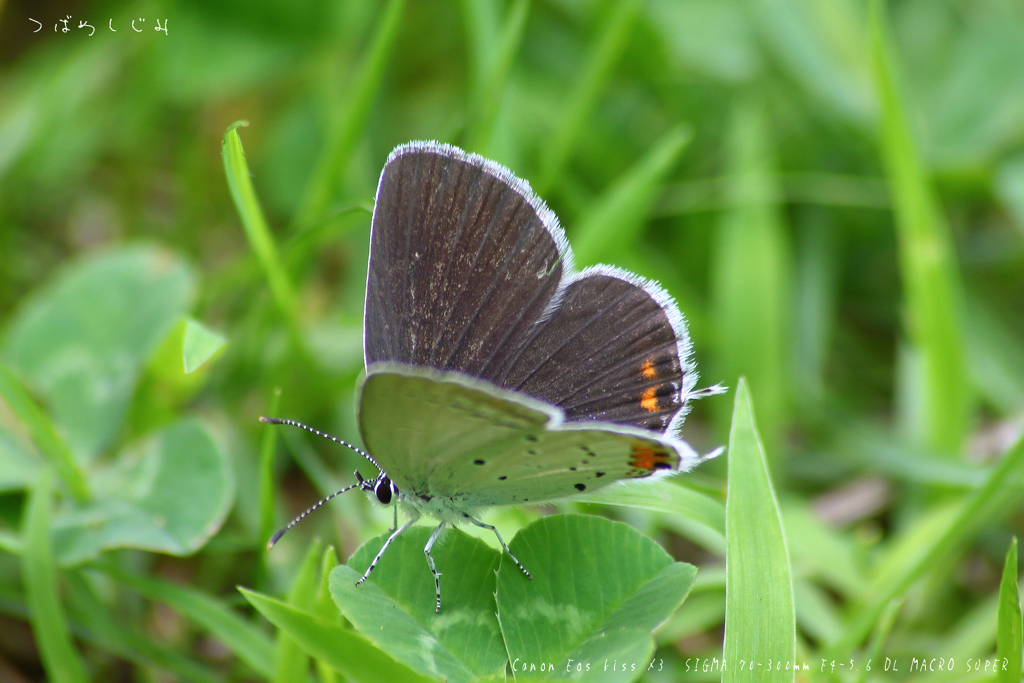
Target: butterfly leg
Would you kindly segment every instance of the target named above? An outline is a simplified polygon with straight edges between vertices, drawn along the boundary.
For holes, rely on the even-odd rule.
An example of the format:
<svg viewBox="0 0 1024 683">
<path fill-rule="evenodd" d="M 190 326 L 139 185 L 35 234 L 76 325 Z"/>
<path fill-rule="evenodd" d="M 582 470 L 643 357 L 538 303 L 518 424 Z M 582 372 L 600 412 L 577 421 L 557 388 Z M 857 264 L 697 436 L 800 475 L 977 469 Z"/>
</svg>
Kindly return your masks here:
<svg viewBox="0 0 1024 683">
<path fill-rule="evenodd" d="M 436 613 L 440 613 L 441 601 L 440 584 L 439 580 L 441 575 L 436 569 L 434 560 L 430 553 L 432 547 L 446 526 L 446 522 L 441 522 L 429 538 L 424 550 L 429 566 L 435 581 L 436 599 Z"/>
<path fill-rule="evenodd" d="M 532 576 L 511 552 L 494 526 L 487 524 L 481 522 L 464 513 L 464 518 L 471 522 L 476 526 L 487 529 L 493 532 L 498 540 L 501 546 L 519 569 L 525 574 L 527 578 L 532 580 Z"/>
<path fill-rule="evenodd" d="M 413 524 L 417 519 L 417 517 L 413 517 L 391 534 L 375 557 L 362 577 L 354 584 L 358 586 L 366 580 L 377 564 L 392 541 L 399 535 Z"/>
</svg>

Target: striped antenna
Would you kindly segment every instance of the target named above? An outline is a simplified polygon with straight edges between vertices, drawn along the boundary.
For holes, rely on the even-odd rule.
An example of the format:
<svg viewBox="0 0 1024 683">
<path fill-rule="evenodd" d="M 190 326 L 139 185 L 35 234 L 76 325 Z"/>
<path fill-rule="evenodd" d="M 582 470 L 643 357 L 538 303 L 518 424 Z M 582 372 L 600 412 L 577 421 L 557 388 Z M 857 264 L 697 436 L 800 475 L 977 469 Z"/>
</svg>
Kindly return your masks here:
<svg viewBox="0 0 1024 683">
<path fill-rule="evenodd" d="M 382 473 L 373 479 L 363 479 L 356 471 L 357 483 L 346 487 L 318 501 L 296 517 L 272 536 L 267 545 L 268 550 L 272 548 L 284 534 L 311 513 L 335 497 L 343 493 L 356 488 L 372 492 L 379 479 L 384 475 L 378 463 L 365 451 L 345 441 L 293 420 L 260 416 L 260 422 L 267 424 L 282 424 L 298 427 L 322 437 L 329 439 L 360 454 L 378 469 Z"/>
<path fill-rule="evenodd" d="M 340 494 L 356 488 L 365 488 L 366 481 L 374 481 L 372 480 L 361 480 L 359 483 L 348 486 L 322 499 L 297 516 L 284 527 L 276 532 L 268 542 L 267 546 L 268 550 L 273 548 L 273 547 L 283 535 L 308 515 L 324 504 Z"/>
<path fill-rule="evenodd" d="M 294 420 L 261 416 L 259 419 L 261 423 L 272 424 L 281 424 L 298 427 L 339 444 L 356 452 L 366 459 L 380 471 L 382 471 L 382 469 L 372 456 L 365 451 L 343 440 Z"/>
</svg>

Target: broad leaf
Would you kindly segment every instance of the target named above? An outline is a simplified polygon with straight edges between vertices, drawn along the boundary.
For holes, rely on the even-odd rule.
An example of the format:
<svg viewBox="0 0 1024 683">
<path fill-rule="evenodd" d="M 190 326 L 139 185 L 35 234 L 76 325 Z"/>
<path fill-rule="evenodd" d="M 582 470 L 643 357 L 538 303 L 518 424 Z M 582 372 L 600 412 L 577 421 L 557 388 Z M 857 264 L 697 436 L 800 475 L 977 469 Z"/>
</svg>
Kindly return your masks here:
<svg viewBox="0 0 1024 683">
<path fill-rule="evenodd" d="M 66 507 L 54 520 L 54 535 L 59 563 L 69 565 L 96 557 L 103 550 L 119 547 L 130 547 L 185 556 L 197 550 L 220 528 L 233 500 L 234 482 L 227 455 L 207 428 L 194 419 L 183 419 L 137 449 L 125 454 L 106 469 L 97 471 L 94 480 L 95 499 L 87 505 Z"/>
<path fill-rule="evenodd" d="M 570 514 L 544 517 L 518 532 L 509 549 L 532 574 L 531 581 L 505 555 L 498 573 L 496 598 L 499 619 L 511 661 L 552 665 L 555 676 L 590 680 L 597 669 L 603 680 L 636 680 L 647 667 L 655 647 L 649 632 L 666 620 L 687 597 L 697 571 L 692 565 L 675 562 L 659 545 L 626 524 L 594 516 Z M 515 672 L 530 675 L 541 672 L 529 670 Z M 631 665 L 622 670 L 623 661 Z"/>
<path fill-rule="evenodd" d="M 504 670 L 507 658 L 498 622 L 494 614 L 495 571 L 499 563 L 499 553 L 482 541 L 457 530 L 449 532 L 433 546 L 432 554 L 441 577 L 442 604 L 440 613 L 436 612 L 435 586 L 423 550 L 432 530 L 427 527 L 413 527 L 394 540 L 366 583 L 354 586 L 387 538 L 383 535 L 367 542 L 351 558 L 347 566 L 339 566 L 332 571 L 330 585 L 332 596 L 346 618 L 372 642 L 411 668 L 429 677 L 445 677 L 451 682 L 475 680 L 480 677 L 497 676 Z"/>
<path fill-rule="evenodd" d="M 198 321 L 188 317 L 186 321 L 182 351 L 185 373 L 191 373 L 208 360 L 216 352 L 227 343 L 223 336 L 211 330 Z"/>
<path fill-rule="evenodd" d="M 76 457 L 89 460 L 110 443 L 121 428 L 137 379 L 146 360 L 187 308 L 193 296 L 194 276 L 186 264 L 167 251 L 145 245 L 103 252 L 75 262 L 33 295 L 14 318 L 4 348 L 4 357 L 51 406 L 51 413 Z"/>
</svg>

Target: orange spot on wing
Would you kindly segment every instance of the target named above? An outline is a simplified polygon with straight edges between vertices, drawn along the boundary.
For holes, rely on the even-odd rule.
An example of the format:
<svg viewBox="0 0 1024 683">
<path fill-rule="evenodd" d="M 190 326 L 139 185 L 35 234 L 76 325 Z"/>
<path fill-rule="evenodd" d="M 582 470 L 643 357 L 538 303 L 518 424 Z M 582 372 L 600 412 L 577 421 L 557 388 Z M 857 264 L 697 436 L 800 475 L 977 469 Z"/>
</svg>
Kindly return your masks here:
<svg viewBox="0 0 1024 683">
<path fill-rule="evenodd" d="M 643 362 L 641 370 L 644 377 L 650 380 L 656 379 L 657 375 L 656 370 L 649 359 Z"/>
<path fill-rule="evenodd" d="M 659 410 L 655 387 L 651 387 L 644 391 L 641 397 L 641 404 L 643 408 L 649 412 L 655 412 Z"/>
<path fill-rule="evenodd" d="M 630 465 L 635 468 L 649 471 L 666 468 L 672 466 L 670 454 L 666 450 L 656 448 L 647 444 L 633 444 L 633 453 Z"/>
</svg>

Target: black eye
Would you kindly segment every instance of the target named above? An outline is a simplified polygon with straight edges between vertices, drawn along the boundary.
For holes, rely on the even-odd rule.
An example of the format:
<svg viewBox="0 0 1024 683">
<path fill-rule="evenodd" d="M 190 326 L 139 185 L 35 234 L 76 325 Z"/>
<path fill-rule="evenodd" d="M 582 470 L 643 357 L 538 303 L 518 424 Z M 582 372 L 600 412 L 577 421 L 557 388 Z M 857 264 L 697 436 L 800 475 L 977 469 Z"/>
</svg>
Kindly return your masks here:
<svg viewBox="0 0 1024 683">
<path fill-rule="evenodd" d="M 379 479 L 375 487 L 374 492 L 379 502 L 384 505 L 390 504 L 393 495 L 393 491 L 397 493 L 397 489 L 386 476 Z"/>
</svg>

